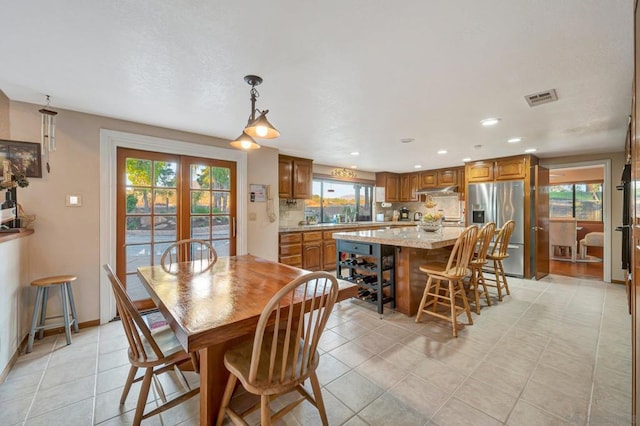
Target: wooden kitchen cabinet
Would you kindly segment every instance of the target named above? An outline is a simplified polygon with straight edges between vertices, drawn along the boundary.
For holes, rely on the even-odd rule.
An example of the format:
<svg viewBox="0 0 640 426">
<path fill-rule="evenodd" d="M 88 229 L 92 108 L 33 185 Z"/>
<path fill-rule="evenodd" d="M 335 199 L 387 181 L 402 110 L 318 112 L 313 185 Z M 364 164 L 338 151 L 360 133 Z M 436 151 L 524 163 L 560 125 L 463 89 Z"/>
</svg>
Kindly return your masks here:
<svg viewBox="0 0 640 426">
<path fill-rule="evenodd" d="M 400 177 L 398 174 L 386 172 L 379 173 L 376 173 L 376 201 L 392 202 L 396 202 L 400 201 L 399 184 Z"/>
<path fill-rule="evenodd" d="M 322 269 L 323 263 L 322 250 L 323 246 L 322 239 L 322 231 L 314 231 L 312 232 L 307 232 L 303 233 L 302 254 L 302 268 L 311 271 L 318 271 Z"/>
<path fill-rule="evenodd" d="M 418 196 L 415 192 L 418 190 L 419 180 L 419 173 L 408 173 L 400 176 L 400 201 L 403 202 L 418 201 Z"/>
<path fill-rule="evenodd" d="M 278 179 L 279 197 L 289 199 L 308 199 L 312 198 L 313 166 L 313 161 L 308 159 L 279 155 L 279 174 Z"/>
<path fill-rule="evenodd" d="M 302 267 L 302 233 L 298 232 L 294 233 L 283 233 L 279 234 L 279 262 L 285 264 L 296 267 Z"/>
<path fill-rule="evenodd" d="M 477 162 L 467 163 L 466 166 L 465 173 L 467 182 L 471 183 L 480 182 L 489 182 L 494 181 L 494 161 L 475 161 Z"/>
<path fill-rule="evenodd" d="M 333 232 L 324 232 L 325 236 L 323 240 L 323 252 L 322 250 L 323 261 L 322 270 L 331 271 L 336 269 L 336 258 L 337 242 L 332 237 Z M 329 234 L 328 239 L 325 235 Z"/>
<path fill-rule="evenodd" d="M 437 187 L 437 171 L 424 171 L 419 173 L 419 188 L 433 188 Z"/>
<path fill-rule="evenodd" d="M 526 176 L 526 157 L 522 156 L 523 157 L 515 157 L 495 160 L 495 180 L 507 180 L 524 179 Z"/>
<path fill-rule="evenodd" d="M 437 187 L 458 186 L 458 173 L 457 169 L 450 169 L 446 170 L 437 170 Z"/>
</svg>

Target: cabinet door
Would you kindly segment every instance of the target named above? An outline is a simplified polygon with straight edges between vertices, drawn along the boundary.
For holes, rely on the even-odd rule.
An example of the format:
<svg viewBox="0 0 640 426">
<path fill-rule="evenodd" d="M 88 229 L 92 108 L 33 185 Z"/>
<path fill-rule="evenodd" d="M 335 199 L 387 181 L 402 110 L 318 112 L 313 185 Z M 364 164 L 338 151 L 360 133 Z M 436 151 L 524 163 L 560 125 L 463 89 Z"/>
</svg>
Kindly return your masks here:
<svg viewBox="0 0 640 426">
<path fill-rule="evenodd" d="M 313 242 L 315 243 L 303 244 L 302 265 L 303 269 L 314 271 L 319 271 L 322 267 L 322 242 Z"/>
<path fill-rule="evenodd" d="M 411 199 L 410 174 L 404 174 L 400 176 L 400 201 L 403 202 L 410 201 Z"/>
<path fill-rule="evenodd" d="M 387 202 L 396 202 L 400 200 L 399 191 L 399 175 L 387 175 L 385 185 L 385 198 Z"/>
<path fill-rule="evenodd" d="M 454 186 L 458 184 L 458 174 L 457 170 L 441 170 L 437 172 L 437 186 L 441 187 L 446 186 Z"/>
<path fill-rule="evenodd" d="M 293 198 L 298 199 L 312 199 L 312 194 L 313 168 L 311 160 L 297 159 L 293 159 Z"/>
<path fill-rule="evenodd" d="M 417 194 L 416 193 L 419 188 L 419 173 L 412 173 L 409 175 L 409 179 L 410 195 L 408 201 L 419 201 L 419 195 Z"/>
<path fill-rule="evenodd" d="M 485 182 L 494 180 L 494 165 L 492 161 L 477 161 L 479 162 L 470 163 L 466 165 L 466 173 L 468 182 Z"/>
<path fill-rule="evenodd" d="M 420 188 L 432 188 L 437 186 L 437 173 L 434 171 L 426 171 L 420 173 Z"/>
<path fill-rule="evenodd" d="M 496 161 L 496 173 L 495 180 L 501 180 L 524 179 L 526 176 L 526 161 L 525 157 L 518 157 L 520 158 L 502 159 Z"/>
<path fill-rule="evenodd" d="M 336 240 L 332 240 L 330 241 L 324 241 L 322 253 L 323 257 L 323 270 L 327 271 L 331 271 L 336 269 L 336 252 L 337 248 Z"/>
<path fill-rule="evenodd" d="M 292 189 L 292 183 L 293 163 L 292 159 L 285 157 L 279 156 L 278 178 L 279 196 L 281 198 L 293 198 Z"/>
<path fill-rule="evenodd" d="M 466 200 L 465 199 L 466 184 L 465 177 L 465 169 L 466 168 L 462 167 L 458 170 L 458 187 L 459 199 L 462 201 Z"/>
</svg>

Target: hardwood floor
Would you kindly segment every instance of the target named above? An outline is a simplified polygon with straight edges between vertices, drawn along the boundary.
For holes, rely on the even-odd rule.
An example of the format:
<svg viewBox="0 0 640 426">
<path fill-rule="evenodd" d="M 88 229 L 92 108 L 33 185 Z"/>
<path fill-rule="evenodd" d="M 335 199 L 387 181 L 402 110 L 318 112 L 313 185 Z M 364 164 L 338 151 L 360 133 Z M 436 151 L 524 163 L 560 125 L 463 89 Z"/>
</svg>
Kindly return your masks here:
<svg viewBox="0 0 640 426">
<path fill-rule="evenodd" d="M 603 262 L 579 262 L 573 263 L 569 261 L 564 261 L 550 260 L 550 273 L 559 275 L 575 277 L 575 278 L 603 280 Z"/>
</svg>

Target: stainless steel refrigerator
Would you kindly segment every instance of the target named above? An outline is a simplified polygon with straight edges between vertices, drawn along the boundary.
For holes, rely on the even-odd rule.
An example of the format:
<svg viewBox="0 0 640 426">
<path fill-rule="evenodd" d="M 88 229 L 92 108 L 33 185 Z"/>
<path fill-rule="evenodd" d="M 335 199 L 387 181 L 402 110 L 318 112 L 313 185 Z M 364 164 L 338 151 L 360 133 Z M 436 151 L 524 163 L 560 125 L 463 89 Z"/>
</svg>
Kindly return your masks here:
<svg viewBox="0 0 640 426">
<path fill-rule="evenodd" d="M 469 184 L 467 196 L 468 203 L 467 224 L 475 224 L 480 227 L 489 222 L 495 222 L 498 228 L 502 227 L 509 220 L 515 220 L 515 227 L 508 246 L 509 257 L 503 261 L 504 270 L 507 275 L 519 277 L 524 277 L 524 181 L 510 181 L 508 182 L 483 183 Z"/>
</svg>

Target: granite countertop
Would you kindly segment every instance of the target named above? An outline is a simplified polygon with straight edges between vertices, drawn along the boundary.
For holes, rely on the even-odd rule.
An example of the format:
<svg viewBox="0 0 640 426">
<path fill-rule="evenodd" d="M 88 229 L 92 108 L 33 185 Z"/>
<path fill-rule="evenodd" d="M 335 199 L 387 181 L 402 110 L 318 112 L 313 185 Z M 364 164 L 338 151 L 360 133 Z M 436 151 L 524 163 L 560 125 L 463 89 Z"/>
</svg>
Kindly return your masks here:
<svg viewBox="0 0 640 426">
<path fill-rule="evenodd" d="M 338 232 L 333 234 L 333 238 L 341 240 L 366 242 L 379 244 L 426 249 L 436 249 L 453 245 L 460 234 L 464 229 L 463 227 L 444 227 L 440 230 L 435 232 L 427 232 L 414 226 L 408 227 L 373 230 L 368 230 L 349 232 Z"/>
<path fill-rule="evenodd" d="M 279 227 L 279 232 L 309 231 L 339 228 L 351 228 L 375 226 L 386 227 L 392 226 L 397 227 L 399 226 L 404 227 L 414 224 L 414 222 L 404 221 L 387 221 L 383 222 L 367 221 L 361 221 L 359 222 L 325 223 L 320 223 L 313 225 L 305 225 L 283 226 Z"/>
<path fill-rule="evenodd" d="M 279 232 L 313 231 L 314 230 L 323 230 L 339 228 L 351 228 L 376 226 L 385 227 L 411 227 L 417 224 L 417 221 L 387 221 L 383 222 L 367 221 L 360 221 L 362 222 L 336 223 L 321 223 L 313 225 L 305 225 L 283 226 L 279 227 Z M 446 222 L 442 224 L 445 227 L 464 227 L 464 224 L 453 222 Z"/>
</svg>

